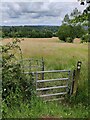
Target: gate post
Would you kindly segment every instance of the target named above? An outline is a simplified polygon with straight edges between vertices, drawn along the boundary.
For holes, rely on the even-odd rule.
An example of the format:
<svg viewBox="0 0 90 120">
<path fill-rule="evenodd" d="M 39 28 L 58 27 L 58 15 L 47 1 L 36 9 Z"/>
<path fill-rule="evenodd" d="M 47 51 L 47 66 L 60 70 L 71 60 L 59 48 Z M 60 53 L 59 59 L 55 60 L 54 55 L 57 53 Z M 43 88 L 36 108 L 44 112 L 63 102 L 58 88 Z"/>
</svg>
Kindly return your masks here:
<svg viewBox="0 0 90 120">
<path fill-rule="evenodd" d="M 77 64 L 77 69 L 73 71 L 73 76 L 72 89 L 72 94 L 75 95 L 76 95 L 77 90 L 78 86 L 78 81 L 80 77 L 80 73 L 81 67 L 82 62 L 80 61 L 78 61 Z"/>
</svg>

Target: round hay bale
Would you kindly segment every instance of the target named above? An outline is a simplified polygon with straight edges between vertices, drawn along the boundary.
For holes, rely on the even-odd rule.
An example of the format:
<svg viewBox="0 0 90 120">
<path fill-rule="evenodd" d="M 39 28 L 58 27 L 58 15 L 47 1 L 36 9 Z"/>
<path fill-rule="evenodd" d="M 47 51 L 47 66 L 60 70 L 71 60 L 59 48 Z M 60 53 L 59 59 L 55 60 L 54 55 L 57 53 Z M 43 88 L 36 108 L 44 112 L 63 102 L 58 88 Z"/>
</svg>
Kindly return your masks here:
<svg viewBox="0 0 90 120">
<path fill-rule="evenodd" d="M 73 43 L 80 43 L 81 41 L 81 39 L 79 38 L 75 38 L 73 41 Z"/>
</svg>

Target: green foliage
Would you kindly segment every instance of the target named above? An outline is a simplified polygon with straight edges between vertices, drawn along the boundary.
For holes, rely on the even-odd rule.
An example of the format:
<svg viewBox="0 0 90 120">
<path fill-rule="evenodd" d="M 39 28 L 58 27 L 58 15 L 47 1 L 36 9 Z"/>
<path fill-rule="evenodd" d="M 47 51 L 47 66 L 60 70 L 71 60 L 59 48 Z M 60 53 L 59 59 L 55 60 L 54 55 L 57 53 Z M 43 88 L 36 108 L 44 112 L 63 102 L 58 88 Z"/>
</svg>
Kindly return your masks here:
<svg viewBox="0 0 90 120">
<path fill-rule="evenodd" d="M 50 37 L 51 39 L 52 36 L 56 36 L 56 32 L 57 32 L 59 27 L 57 26 L 3 26 L 2 29 L 2 36 L 3 38 L 7 38 L 10 37 L 8 38 L 12 37 L 23 38 L 23 37 L 28 38 L 49 38 Z"/>
<path fill-rule="evenodd" d="M 86 34 L 82 36 L 82 42 L 90 42 L 90 34 Z"/>
<path fill-rule="evenodd" d="M 63 40 L 68 42 L 69 41 L 67 37 L 69 37 L 71 39 L 76 37 L 77 38 L 82 38 L 83 39 L 82 43 L 84 41 L 89 42 L 88 37 L 89 39 L 89 35 L 87 35 L 88 31 L 89 31 L 89 27 L 88 27 L 90 22 L 88 21 L 90 21 L 89 18 L 90 6 L 89 7 L 89 4 L 83 12 L 82 14 L 76 7 L 72 12 L 71 11 L 70 17 L 67 13 L 64 18 L 63 23 L 66 23 L 68 27 L 63 27 L 65 25 L 60 26 L 58 37 L 62 39 Z M 68 26 L 72 26 L 72 30 L 70 27 Z M 60 33 L 60 30 L 63 30 L 64 32 L 61 31 Z M 67 33 L 68 35 L 69 36 L 66 35 Z M 67 28 L 68 30 L 65 29 Z M 70 33 L 71 31 L 71 35 Z M 63 35 L 60 35 L 61 34 Z"/>
<path fill-rule="evenodd" d="M 81 38 L 85 33 L 86 35 L 87 30 L 86 30 L 80 25 L 75 25 L 77 26 L 73 26 L 74 38 Z"/>
<path fill-rule="evenodd" d="M 74 18 L 70 20 L 70 24 L 71 24 L 84 23 L 86 21 L 87 23 L 88 19 L 88 14 L 83 13 L 83 14 L 80 15 L 75 17 L 76 18 Z"/>
<path fill-rule="evenodd" d="M 2 93 L 2 97 L 3 101 L 5 101 L 7 105 L 11 106 L 15 104 L 18 104 L 18 102 L 21 98 L 24 101 L 29 100 L 30 102 L 31 95 L 33 91 L 32 84 L 32 79 L 28 78 L 24 73 L 23 75 L 23 70 L 21 66 L 21 62 L 20 64 L 18 61 L 20 55 L 22 60 L 22 53 L 20 48 L 18 44 L 19 41 L 20 43 L 20 40 L 18 39 L 14 39 L 12 42 L 2 46 L 2 60 L 3 58 L 2 65 L 2 91 L 3 89 Z M 19 57 L 18 55 L 17 53 L 19 53 Z"/>
<path fill-rule="evenodd" d="M 68 100 L 70 101 L 55 102 L 48 102 L 46 103 L 39 99 L 40 98 L 32 97 L 31 99 L 31 95 L 33 91 L 33 88 L 30 86 L 33 86 L 32 83 L 31 79 L 26 76 L 22 74 L 23 71 L 20 65 L 17 61 L 19 59 L 23 57 L 21 56 L 20 58 L 17 54 L 17 52 L 14 53 L 12 52 L 16 51 L 21 54 L 20 50 L 21 51 L 19 47 L 14 47 L 17 46 L 17 42 L 13 41 L 15 42 L 12 44 L 5 45 L 3 52 L 3 56 L 4 60 L 3 66 L 7 65 L 3 69 L 3 76 L 6 78 L 3 78 L 3 86 L 5 83 L 5 86 L 3 88 L 3 101 L 2 99 L 3 118 L 35 118 L 42 117 L 40 118 L 46 117 L 44 118 L 51 117 L 53 120 L 53 116 L 55 119 L 56 117 L 61 118 L 87 118 L 88 116 L 87 98 L 88 98 L 86 89 L 88 85 L 85 84 L 88 84 L 87 76 L 86 74 L 88 73 L 87 66 L 87 46 L 76 45 L 74 48 L 73 44 L 71 48 L 70 46 L 66 47 L 67 46 L 61 47 L 59 46 L 54 49 L 53 54 L 49 54 L 50 50 L 48 53 L 48 55 L 44 56 L 48 60 L 45 62 L 46 68 L 46 69 L 51 70 L 55 68 L 56 69 L 68 69 L 72 68 L 73 70 L 73 65 L 76 65 L 77 60 L 79 59 L 82 61 L 81 76 L 81 81 L 79 80 L 78 92 L 76 97 L 73 97 Z M 53 46 L 49 46 L 48 48 L 53 50 L 54 47 Z M 9 88 L 8 91 L 9 94 L 8 94 L 4 91 L 8 90 L 4 88 Z M 14 54 L 13 57 L 10 57 L 11 54 Z M 10 89 L 9 85 L 9 83 L 12 87 Z M 41 56 L 43 55 L 40 51 Z M 59 51 L 59 57 L 58 54 L 57 54 Z M 37 55 L 35 54 L 34 54 L 35 56 Z M 53 56 L 54 53 L 54 58 Z"/>
<path fill-rule="evenodd" d="M 10 108 L 7 107 L 6 104 L 3 103 L 3 108 L 5 112 L 3 115 L 3 118 L 33 118 L 31 119 L 35 118 L 48 119 L 63 118 L 87 118 L 88 116 L 88 107 L 84 106 L 83 107 L 81 103 L 75 104 L 77 105 L 73 105 L 65 103 L 64 103 L 65 101 L 61 103 L 59 102 L 61 101 L 54 102 L 56 101 L 52 102 L 45 102 L 38 98 L 34 97 L 31 100 L 31 108 L 29 104 L 25 103 L 24 104 L 21 102 L 20 106 L 13 106 Z"/>
<path fill-rule="evenodd" d="M 68 43 L 72 43 L 72 41 L 72 40 L 74 40 L 69 37 L 67 37 L 66 40 Z"/>
<path fill-rule="evenodd" d="M 59 39 L 65 41 L 66 42 L 67 37 L 71 37 L 69 38 L 73 39 L 73 30 L 71 29 L 73 29 L 71 25 L 68 25 L 65 24 L 61 25 L 59 29 L 58 34 Z"/>
<path fill-rule="evenodd" d="M 66 14 L 63 20 L 63 23 L 69 23 L 69 21 L 70 19 L 68 14 Z"/>
<path fill-rule="evenodd" d="M 76 7 L 71 14 L 70 16 L 75 17 L 80 15 L 81 13 Z"/>
<path fill-rule="evenodd" d="M 89 21 L 88 18 L 90 10 L 90 5 L 86 5 L 88 6 L 83 10 L 83 13 L 80 13 L 76 7 L 75 9 L 77 10 L 73 10 L 72 14 L 71 12 L 71 17 L 72 17 L 74 18 L 70 19 L 70 24 L 73 24 L 82 23 L 82 24 L 88 21 Z M 88 27 L 88 22 L 87 25 Z"/>
<path fill-rule="evenodd" d="M 84 28 L 81 28 L 83 27 L 79 25 L 75 26 L 63 24 L 64 25 L 61 25 L 59 29 L 58 34 L 59 39 L 64 41 L 67 42 L 73 42 L 73 39 L 76 38 L 81 38 L 83 34 L 84 35 L 86 32 Z"/>
</svg>

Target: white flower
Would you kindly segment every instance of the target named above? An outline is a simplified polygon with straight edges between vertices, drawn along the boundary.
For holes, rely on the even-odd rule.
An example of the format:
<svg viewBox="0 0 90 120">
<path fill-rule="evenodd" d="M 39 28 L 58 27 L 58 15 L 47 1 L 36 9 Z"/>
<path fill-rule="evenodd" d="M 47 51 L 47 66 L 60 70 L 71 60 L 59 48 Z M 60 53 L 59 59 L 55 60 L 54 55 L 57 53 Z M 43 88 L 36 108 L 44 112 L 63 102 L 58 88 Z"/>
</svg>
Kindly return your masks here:
<svg viewBox="0 0 90 120">
<path fill-rule="evenodd" d="M 6 88 L 3 90 L 6 91 Z"/>
</svg>

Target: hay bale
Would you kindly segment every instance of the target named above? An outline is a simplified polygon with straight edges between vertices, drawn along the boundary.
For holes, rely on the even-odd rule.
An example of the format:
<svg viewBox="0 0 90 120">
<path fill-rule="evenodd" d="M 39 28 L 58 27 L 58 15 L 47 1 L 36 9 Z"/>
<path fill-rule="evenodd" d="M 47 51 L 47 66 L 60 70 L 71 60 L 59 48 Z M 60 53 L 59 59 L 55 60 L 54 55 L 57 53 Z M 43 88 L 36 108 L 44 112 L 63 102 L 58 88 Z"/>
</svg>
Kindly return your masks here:
<svg viewBox="0 0 90 120">
<path fill-rule="evenodd" d="M 75 38 L 73 41 L 73 43 L 80 43 L 81 41 L 81 39 L 79 38 Z"/>
</svg>

